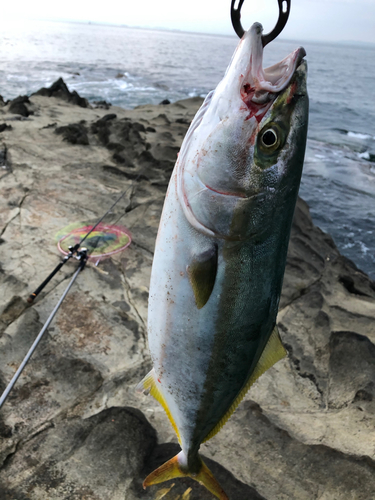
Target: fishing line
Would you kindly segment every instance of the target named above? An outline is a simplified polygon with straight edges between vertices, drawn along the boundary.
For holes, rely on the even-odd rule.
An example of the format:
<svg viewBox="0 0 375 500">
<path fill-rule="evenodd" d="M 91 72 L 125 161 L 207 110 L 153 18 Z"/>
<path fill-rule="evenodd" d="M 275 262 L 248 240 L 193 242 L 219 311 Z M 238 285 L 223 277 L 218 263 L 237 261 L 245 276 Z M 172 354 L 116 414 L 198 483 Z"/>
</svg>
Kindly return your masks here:
<svg viewBox="0 0 375 500">
<path fill-rule="evenodd" d="M 3 393 L 0 399 L 0 410 L 3 405 L 12 389 L 31 357 L 58 310 L 66 296 L 72 286 L 78 275 L 84 268 L 86 264 L 87 260 L 87 252 L 83 250 L 83 251 L 79 253 L 80 264 L 78 268 L 75 272 L 70 282 L 60 298 L 58 302 L 45 323 L 42 329 L 36 338 L 15 374 L 6 388 Z"/>
</svg>

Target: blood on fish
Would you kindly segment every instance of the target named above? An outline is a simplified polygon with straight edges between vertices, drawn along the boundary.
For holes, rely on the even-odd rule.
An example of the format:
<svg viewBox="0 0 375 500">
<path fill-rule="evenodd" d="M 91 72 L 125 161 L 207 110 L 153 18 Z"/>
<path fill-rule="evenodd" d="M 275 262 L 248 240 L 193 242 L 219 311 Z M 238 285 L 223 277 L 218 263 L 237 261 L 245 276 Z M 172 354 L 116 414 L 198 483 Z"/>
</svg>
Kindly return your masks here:
<svg viewBox="0 0 375 500">
<path fill-rule="evenodd" d="M 259 124 L 269 108 L 269 105 L 265 106 L 264 105 L 264 110 L 260 113 L 261 107 L 260 105 L 250 102 L 251 103 L 247 104 L 250 111 L 249 115 L 245 118 L 245 121 L 249 120 L 250 118 L 255 117 L 255 118 Z"/>
<path fill-rule="evenodd" d="M 248 116 L 245 118 L 245 122 L 254 116 L 259 124 L 268 109 L 270 103 L 260 105 L 252 101 L 256 91 L 257 90 L 248 83 L 242 86 L 241 93 L 241 97 L 243 101 L 246 105 L 250 112 Z M 263 112 L 259 113 L 262 108 L 264 108 Z"/>
<path fill-rule="evenodd" d="M 289 105 L 293 98 L 297 88 L 297 83 L 295 82 L 291 85 L 289 94 L 287 100 L 287 105 L 288 103 Z"/>
</svg>

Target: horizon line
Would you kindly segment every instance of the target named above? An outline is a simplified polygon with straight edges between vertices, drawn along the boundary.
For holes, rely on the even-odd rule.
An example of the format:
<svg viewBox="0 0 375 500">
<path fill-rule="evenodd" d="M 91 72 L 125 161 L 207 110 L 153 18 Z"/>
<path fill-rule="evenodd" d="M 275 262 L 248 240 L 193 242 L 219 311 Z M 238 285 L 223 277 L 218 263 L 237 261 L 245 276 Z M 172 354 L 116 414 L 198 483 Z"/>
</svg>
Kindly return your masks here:
<svg viewBox="0 0 375 500">
<path fill-rule="evenodd" d="M 192 31 L 165 27 L 153 26 L 130 25 L 123 23 L 94 21 L 88 20 L 77 20 L 58 18 L 46 18 L 28 17 L 16 16 L 15 19 L 33 20 L 49 22 L 60 22 L 70 24 L 79 24 L 101 26 L 108 26 L 129 29 L 134 29 L 150 31 L 157 31 L 195 35 L 200 35 L 217 37 L 236 38 L 236 34 L 204 32 L 205 31 Z M 350 44 L 375 47 L 375 42 L 352 40 L 334 40 L 306 38 L 304 39 L 286 38 L 282 37 L 276 39 L 282 42 L 298 42 L 303 41 L 307 42 L 325 44 L 323 43 L 336 44 Z"/>
</svg>

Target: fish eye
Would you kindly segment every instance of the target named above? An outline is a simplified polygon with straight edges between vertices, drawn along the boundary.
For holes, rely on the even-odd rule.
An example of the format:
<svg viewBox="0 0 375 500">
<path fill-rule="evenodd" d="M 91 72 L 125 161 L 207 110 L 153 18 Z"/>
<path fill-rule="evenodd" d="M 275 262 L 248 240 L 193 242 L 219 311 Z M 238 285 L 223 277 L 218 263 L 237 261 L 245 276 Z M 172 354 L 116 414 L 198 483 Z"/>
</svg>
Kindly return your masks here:
<svg viewBox="0 0 375 500">
<path fill-rule="evenodd" d="M 261 137 L 261 141 L 263 146 L 267 148 L 270 148 L 274 146 L 278 142 L 278 138 L 277 134 L 273 128 L 270 128 L 263 133 Z"/>
<path fill-rule="evenodd" d="M 284 130 L 283 124 L 273 121 L 266 124 L 264 128 L 259 132 L 257 140 L 257 147 L 258 155 L 264 155 L 267 157 L 273 157 L 283 146 L 285 142 L 287 135 L 287 131 Z"/>
</svg>

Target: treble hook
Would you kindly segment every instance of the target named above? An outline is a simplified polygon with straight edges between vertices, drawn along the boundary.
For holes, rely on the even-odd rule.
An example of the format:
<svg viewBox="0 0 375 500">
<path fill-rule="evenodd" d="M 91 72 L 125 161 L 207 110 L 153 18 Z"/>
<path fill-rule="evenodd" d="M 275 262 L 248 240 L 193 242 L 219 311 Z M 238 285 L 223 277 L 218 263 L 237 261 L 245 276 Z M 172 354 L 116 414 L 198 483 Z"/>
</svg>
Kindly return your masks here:
<svg viewBox="0 0 375 500">
<path fill-rule="evenodd" d="M 285 26 L 289 17 L 291 0 L 278 0 L 279 10 L 279 17 L 276 25 L 272 31 L 268 34 L 262 36 L 262 42 L 263 48 L 272 41 L 281 33 Z M 240 11 L 245 0 L 240 0 L 237 8 L 234 7 L 236 0 L 232 0 L 231 5 L 231 18 L 233 27 L 236 33 L 241 39 L 245 32 L 242 26 L 240 21 L 241 15 Z"/>
</svg>

